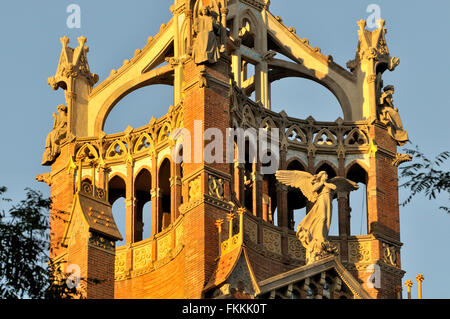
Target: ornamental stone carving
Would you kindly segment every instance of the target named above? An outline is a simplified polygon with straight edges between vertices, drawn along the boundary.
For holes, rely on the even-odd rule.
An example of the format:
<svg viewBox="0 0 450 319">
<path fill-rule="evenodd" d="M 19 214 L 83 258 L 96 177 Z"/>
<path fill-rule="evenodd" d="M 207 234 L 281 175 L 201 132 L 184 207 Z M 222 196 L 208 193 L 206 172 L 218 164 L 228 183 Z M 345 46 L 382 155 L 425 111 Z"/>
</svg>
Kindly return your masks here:
<svg viewBox="0 0 450 319">
<path fill-rule="evenodd" d="M 157 259 L 160 260 L 166 257 L 169 253 L 172 248 L 172 234 L 170 233 L 165 236 L 158 239 L 157 246 Z"/>
<path fill-rule="evenodd" d="M 380 99 L 379 104 L 379 115 L 380 121 L 386 125 L 388 130 L 389 135 L 396 141 L 399 146 L 405 145 L 409 140 L 408 134 L 404 128 L 397 108 L 394 106 L 393 101 L 394 103 L 393 95 L 395 91 L 394 86 L 390 85 L 385 87 Z"/>
<path fill-rule="evenodd" d="M 57 113 L 53 114 L 54 119 L 54 123 L 52 131 L 48 135 L 46 141 L 44 155 L 43 153 L 42 165 L 51 165 L 60 153 L 60 146 L 62 141 L 66 138 L 67 134 L 67 107 L 64 105 L 59 105 L 57 108 Z"/>
<path fill-rule="evenodd" d="M 200 197 L 201 195 L 201 179 L 202 178 L 198 177 L 193 180 L 189 182 L 189 201 L 191 201 Z"/>
<path fill-rule="evenodd" d="M 114 252 L 115 246 L 115 242 L 108 239 L 98 234 L 94 233 L 90 233 L 89 236 L 89 245 L 95 247 L 106 250 L 110 252 Z"/>
<path fill-rule="evenodd" d="M 263 244 L 265 249 L 272 253 L 276 254 L 281 255 L 281 234 L 271 230 L 264 228 L 263 233 Z"/>
<path fill-rule="evenodd" d="M 371 258 L 371 242 L 369 242 L 352 241 L 348 243 L 348 247 L 349 261 L 351 263 L 363 263 L 370 262 Z"/>
<path fill-rule="evenodd" d="M 127 255 L 127 251 L 116 251 L 115 262 L 115 276 L 116 280 L 120 279 L 126 276 L 127 271 L 126 260 Z"/>
<path fill-rule="evenodd" d="M 326 171 L 322 171 L 315 175 L 301 171 L 291 171 L 281 170 L 276 173 L 276 178 L 285 185 L 299 189 L 303 194 L 313 205 L 306 217 L 300 223 L 297 230 L 297 237 L 302 244 L 306 249 L 306 258 L 308 264 L 316 261 L 330 254 L 337 254 L 338 250 L 330 243 L 328 236 L 331 222 L 332 202 L 333 198 L 336 193 L 346 193 L 358 189 L 358 185 L 351 181 L 341 177 L 336 177 L 329 180 Z"/>
<path fill-rule="evenodd" d="M 198 11 L 200 11 L 194 25 L 195 41 L 193 47 L 193 57 L 196 64 L 199 64 L 207 62 L 212 64 L 217 62 L 220 58 L 220 54 L 223 49 L 223 34 L 225 31 L 220 23 L 220 15 L 209 6 L 204 6 Z"/>
<path fill-rule="evenodd" d="M 257 243 L 258 239 L 258 224 L 248 218 L 246 218 L 245 221 L 245 227 L 244 225 L 245 234 L 250 241 L 254 243 Z"/>
<path fill-rule="evenodd" d="M 135 248 L 133 252 L 133 269 L 139 269 L 144 268 L 148 266 L 150 266 L 152 259 L 152 242 L 150 242 L 143 246 L 144 247 Z"/>
<path fill-rule="evenodd" d="M 305 248 L 301 245 L 300 241 L 295 237 L 289 237 L 288 240 L 288 253 L 291 258 L 298 260 L 304 261 L 306 257 L 306 252 Z"/>
<path fill-rule="evenodd" d="M 405 154 L 397 153 L 395 158 L 392 162 L 392 165 L 396 167 L 399 167 L 401 164 L 412 161 L 412 156 L 408 154 Z"/>
<path fill-rule="evenodd" d="M 224 183 L 223 179 L 218 178 L 210 175 L 209 177 L 208 188 L 209 195 L 217 198 L 222 200 L 224 197 Z"/>
<path fill-rule="evenodd" d="M 382 244 L 383 248 L 383 261 L 388 264 L 392 266 L 397 266 L 397 262 L 396 247 L 392 245 L 385 243 Z"/>
</svg>

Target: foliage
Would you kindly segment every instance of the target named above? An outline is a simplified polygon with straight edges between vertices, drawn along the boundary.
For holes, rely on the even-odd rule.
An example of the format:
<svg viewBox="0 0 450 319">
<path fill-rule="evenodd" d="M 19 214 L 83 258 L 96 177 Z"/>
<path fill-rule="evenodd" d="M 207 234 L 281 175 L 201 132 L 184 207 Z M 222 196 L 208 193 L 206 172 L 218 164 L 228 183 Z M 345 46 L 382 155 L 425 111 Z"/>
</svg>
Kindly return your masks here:
<svg viewBox="0 0 450 319">
<path fill-rule="evenodd" d="M 436 156 L 434 160 L 431 160 L 422 153 L 416 145 L 416 149 L 409 149 L 405 152 L 414 157 L 414 161 L 400 168 L 400 178 L 404 180 L 400 187 L 408 189 L 412 192 L 402 204 L 402 206 L 406 206 L 414 197 L 420 193 L 422 193 L 430 200 L 436 199 L 437 195 L 441 193 L 447 193 L 450 200 L 450 172 L 440 168 L 442 168 L 450 157 L 450 151 L 443 152 Z M 446 206 L 441 206 L 440 209 L 450 213 L 450 207 Z"/>
<path fill-rule="evenodd" d="M 80 297 L 76 289 L 69 289 L 66 284 L 67 277 L 60 269 L 59 265 L 49 261 L 50 239 L 50 216 L 49 211 L 51 203 L 51 199 L 45 199 L 41 193 L 27 188 L 26 193 L 26 199 L 11 207 L 7 212 L 0 210 L 0 299 L 20 299 L 24 298 L 39 299 L 56 299 Z M 3 197 L 8 188 L 0 186 L 0 200 L 4 202 L 11 202 L 11 200 Z"/>
</svg>

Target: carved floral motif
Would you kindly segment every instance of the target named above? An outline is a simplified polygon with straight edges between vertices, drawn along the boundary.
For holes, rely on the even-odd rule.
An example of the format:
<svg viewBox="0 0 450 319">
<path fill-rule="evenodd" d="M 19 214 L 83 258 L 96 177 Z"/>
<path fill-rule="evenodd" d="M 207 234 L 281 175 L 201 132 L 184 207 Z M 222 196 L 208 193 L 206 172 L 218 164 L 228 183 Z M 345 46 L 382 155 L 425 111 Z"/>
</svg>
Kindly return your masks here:
<svg viewBox="0 0 450 319">
<path fill-rule="evenodd" d="M 191 201 L 200 197 L 201 195 L 201 179 L 202 178 L 198 177 L 193 180 L 189 182 L 189 200 Z"/>
<path fill-rule="evenodd" d="M 152 242 L 149 242 L 149 243 L 143 246 L 144 247 L 135 248 L 133 252 L 133 269 L 139 269 L 144 268 L 150 265 L 152 260 Z"/>
<path fill-rule="evenodd" d="M 223 199 L 224 197 L 224 180 L 211 175 L 209 176 L 208 189 L 209 195 L 215 197 L 219 199 Z"/>
<path fill-rule="evenodd" d="M 348 243 L 349 262 L 352 263 L 370 262 L 371 258 L 371 242 L 364 242 L 352 241 Z"/>
<path fill-rule="evenodd" d="M 265 228 L 263 231 L 263 242 L 264 248 L 268 250 L 268 251 L 276 254 L 281 255 L 281 234 L 278 233 Z"/>
<path fill-rule="evenodd" d="M 299 240 L 295 237 L 289 237 L 288 240 L 288 253 L 291 258 L 304 261 L 306 257 L 306 250 L 301 244 Z"/>
</svg>

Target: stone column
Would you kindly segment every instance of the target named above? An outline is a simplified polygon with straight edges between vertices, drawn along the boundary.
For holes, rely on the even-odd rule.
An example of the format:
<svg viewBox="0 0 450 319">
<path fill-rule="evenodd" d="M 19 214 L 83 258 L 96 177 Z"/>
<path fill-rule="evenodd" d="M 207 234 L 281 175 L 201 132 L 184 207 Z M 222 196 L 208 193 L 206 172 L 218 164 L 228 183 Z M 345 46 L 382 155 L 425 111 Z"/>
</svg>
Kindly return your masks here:
<svg viewBox="0 0 450 319">
<path fill-rule="evenodd" d="M 135 194 L 133 173 L 134 175 L 134 166 L 132 163 L 128 163 L 127 166 L 126 189 L 126 197 L 125 201 L 126 207 L 126 244 L 132 244 L 135 240 L 135 220 L 134 211 L 136 203 Z"/>
</svg>

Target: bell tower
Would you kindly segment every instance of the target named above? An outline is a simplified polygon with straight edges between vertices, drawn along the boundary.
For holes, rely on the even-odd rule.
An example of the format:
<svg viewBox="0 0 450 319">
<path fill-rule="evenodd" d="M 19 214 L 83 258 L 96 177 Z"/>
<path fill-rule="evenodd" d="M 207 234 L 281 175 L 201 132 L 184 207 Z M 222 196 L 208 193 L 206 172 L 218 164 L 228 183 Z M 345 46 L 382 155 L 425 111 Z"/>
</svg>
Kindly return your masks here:
<svg viewBox="0 0 450 319">
<path fill-rule="evenodd" d="M 54 128 L 47 138 L 43 164 L 51 167 L 51 172 L 38 178 L 50 184 L 53 201 L 52 212 L 51 258 L 67 266 L 76 265 L 87 282 L 80 287 L 87 298 L 292 298 L 395 298 L 404 273 L 401 269 L 397 168 L 407 158 L 397 153 L 397 147 L 406 144 L 408 138 L 393 102 L 394 86 L 383 84 L 382 73 L 395 70 L 400 61 L 388 52 L 384 20 L 374 32 L 366 30 L 365 21 L 359 21 L 357 54 L 345 68 L 335 63 L 331 55 L 325 55 L 269 11 L 270 0 L 175 0 L 170 9 L 174 17 L 118 68 L 98 85 L 98 76 L 91 73 L 87 60 L 86 38 L 80 37 L 78 48 L 70 48 L 68 38 L 62 38 L 62 52 L 55 76 L 48 80 L 52 88 L 64 90 L 66 103 L 58 108 Z M 339 254 L 305 266 L 305 250 L 296 236 L 293 220 L 296 209 L 312 206 L 302 194 L 278 182 L 274 175 L 276 170 L 298 170 L 315 174 L 325 170 L 330 177 L 339 176 L 366 185 L 368 232 L 360 237 L 351 234 L 350 224 L 352 214 L 361 214 L 357 207 L 350 208 L 350 192 L 339 192 L 333 202 L 338 208 L 339 235 L 329 237 Z M 274 112 L 271 100 L 271 84 L 288 77 L 306 78 L 323 85 L 335 95 L 345 116 L 333 122 L 321 122 L 313 118 L 297 119 L 284 112 Z M 108 135 L 102 130 L 108 114 L 123 97 L 137 89 L 156 84 L 173 86 L 173 101 L 167 101 L 167 114 L 158 119 L 151 117 L 146 126 Z M 125 233 L 120 233 L 113 207 L 117 200 L 125 200 Z M 268 170 L 267 156 L 276 167 L 274 172 Z M 151 232 L 150 238 L 143 238 L 144 229 Z M 121 238 L 126 242 L 121 247 L 115 244 Z M 99 279 L 101 284 L 94 284 L 91 279 Z"/>
</svg>

